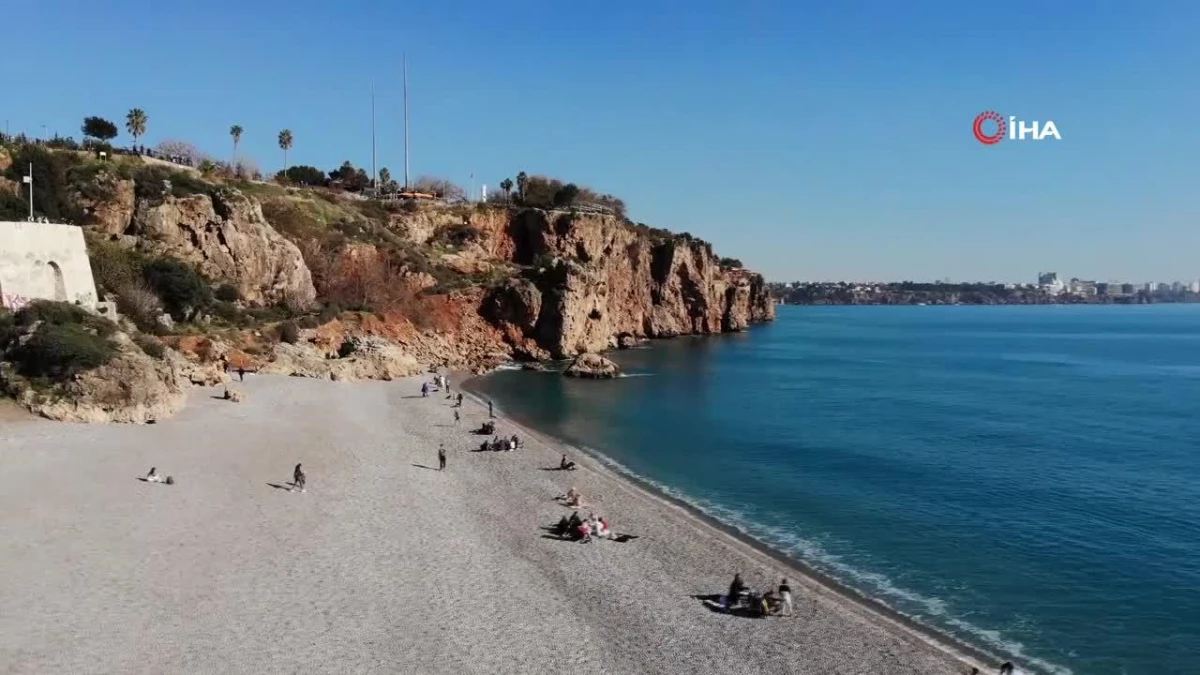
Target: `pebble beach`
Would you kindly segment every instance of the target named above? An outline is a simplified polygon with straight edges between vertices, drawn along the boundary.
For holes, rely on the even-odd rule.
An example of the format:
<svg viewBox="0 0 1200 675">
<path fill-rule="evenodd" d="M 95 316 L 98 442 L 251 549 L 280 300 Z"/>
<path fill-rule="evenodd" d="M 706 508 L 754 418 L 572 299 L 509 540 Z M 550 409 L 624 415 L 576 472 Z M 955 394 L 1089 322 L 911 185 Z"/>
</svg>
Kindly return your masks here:
<svg viewBox="0 0 1200 675">
<path fill-rule="evenodd" d="M 487 419 L 487 408 L 468 397 L 456 425 L 451 404 L 440 391 L 422 399 L 419 379 L 353 383 L 251 375 L 233 386 L 247 395 L 239 404 L 220 399 L 220 389 L 197 389 L 179 417 L 152 425 L 74 425 L 8 416 L 0 420 L 0 673 L 766 673 L 958 675 L 969 671 L 996 672 L 900 621 L 852 599 L 583 456 L 572 454 L 578 471 L 556 471 L 563 448 L 499 418 L 497 433 L 521 435 L 526 446 L 514 452 L 475 452 L 483 438 L 469 433 Z M 788 577 L 795 596 L 795 617 L 745 618 L 712 611 L 701 598 L 723 593 L 736 572 L 753 588 L 765 589 Z M 560 540 L 544 530 L 571 512 L 553 498 L 576 486 L 590 504 L 580 512 L 604 515 L 616 532 L 638 536 L 625 543 L 601 540 L 586 544 Z M 174 486 L 138 481 L 151 466 L 175 479 Z M 287 489 L 298 461 L 308 476 L 304 494 Z M 447 449 L 448 469 L 437 471 L 439 443 Z"/>
</svg>

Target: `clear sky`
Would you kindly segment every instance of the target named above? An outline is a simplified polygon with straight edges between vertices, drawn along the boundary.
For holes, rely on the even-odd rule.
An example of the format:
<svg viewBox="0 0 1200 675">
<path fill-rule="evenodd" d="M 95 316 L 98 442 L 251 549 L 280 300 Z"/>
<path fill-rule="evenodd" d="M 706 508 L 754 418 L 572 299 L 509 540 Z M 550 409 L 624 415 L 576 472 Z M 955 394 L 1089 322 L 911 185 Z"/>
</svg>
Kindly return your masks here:
<svg viewBox="0 0 1200 675">
<path fill-rule="evenodd" d="M 1039 269 L 1085 278 L 1147 281 L 1200 278 L 1200 136 L 1196 122 L 1200 107 L 1200 2 L 859 1 L 829 2 L 469 2 L 147 1 L 9 2 L 3 13 L 5 57 L 0 116 L 14 132 L 78 135 L 82 116 L 96 114 L 118 121 L 134 106 L 149 113 L 147 144 L 181 138 L 220 158 L 230 155 L 229 125 L 244 126 L 243 152 L 272 172 L 283 163 L 275 135 L 286 126 L 296 138 L 290 161 L 332 169 L 344 160 L 370 167 L 370 89 L 375 86 L 379 165 L 403 174 L 401 53 L 410 61 L 411 172 L 491 185 L 522 170 L 553 175 L 623 197 L 635 221 L 695 234 L 775 279 L 1033 280 Z M 974 116 L 989 108 L 1025 120 L 1055 120 L 1063 141 L 978 143 L 970 133 Z"/>
</svg>

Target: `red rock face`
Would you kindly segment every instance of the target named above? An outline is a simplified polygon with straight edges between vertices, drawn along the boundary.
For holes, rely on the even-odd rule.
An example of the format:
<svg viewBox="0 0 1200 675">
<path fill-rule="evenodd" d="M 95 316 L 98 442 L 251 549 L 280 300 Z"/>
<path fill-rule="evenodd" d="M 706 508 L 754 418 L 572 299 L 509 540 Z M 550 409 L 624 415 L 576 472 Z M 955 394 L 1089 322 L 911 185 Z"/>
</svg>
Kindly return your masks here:
<svg viewBox="0 0 1200 675">
<path fill-rule="evenodd" d="M 512 244 L 496 246 L 494 250 L 512 251 L 511 262 L 530 267 L 525 280 L 497 289 L 485 299 L 484 316 L 513 332 L 521 334 L 557 358 L 616 347 L 618 336 L 659 338 L 691 334 L 707 334 L 742 330 L 754 322 L 774 320 L 774 307 L 761 274 L 721 268 L 708 243 L 638 230 L 613 217 L 527 210 L 514 215 L 505 234 Z"/>
</svg>

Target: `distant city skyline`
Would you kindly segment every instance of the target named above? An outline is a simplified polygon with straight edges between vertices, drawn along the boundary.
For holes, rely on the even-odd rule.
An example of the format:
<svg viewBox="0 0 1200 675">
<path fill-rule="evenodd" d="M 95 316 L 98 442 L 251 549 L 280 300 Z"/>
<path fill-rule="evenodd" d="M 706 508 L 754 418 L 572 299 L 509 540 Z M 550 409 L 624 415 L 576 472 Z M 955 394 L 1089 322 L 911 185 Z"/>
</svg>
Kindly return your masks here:
<svg viewBox="0 0 1200 675">
<path fill-rule="evenodd" d="M 75 135 L 86 114 L 120 120 L 134 106 L 149 114 L 145 144 L 182 139 L 217 157 L 228 157 L 230 124 L 245 127 L 238 152 L 272 174 L 283 161 L 275 137 L 285 127 L 296 135 L 288 160 L 329 170 L 346 161 L 371 167 L 371 101 L 374 88 L 378 166 L 403 173 L 402 52 L 409 61 L 411 172 L 490 186 L 523 170 L 565 178 L 623 198 L 633 220 L 698 236 L 772 279 L 986 279 L 1023 284 L 1034 269 L 1063 269 L 1085 278 L 1191 279 L 1200 245 L 1200 195 L 1191 184 L 1200 135 L 1192 133 L 1200 92 L 1189 79 L 1200 59 L 1200 4 L 1114 2 L 1092 7 L 1014 0 L 997 7 L 938 0 L 905 6 L 879 0 L 854 7 L 763 0 L 748 8 L 705 0 L 695 3 L 620 3 L 601 12 L 570 4 L 547 11 L 512 11 L 492 3 L 464 1 L 418 17 L 401 6 L 210 2 L 199 6 L 118 0 L 102 6 L 47 0 L 7 8 L 9 54 L 35 54 L 28 67 L 10 68 L 0 119 L 14 133 Z M 1063 140 L 981 144 L 972 133 L 973 119 L 989 109 L 1025 122 L 1053 120 Z M 137 49 L 95 49 L 97 36 L 117 36 Z M 44 36 L 55 35 L 55 49 L 45 49 Z"/>
</svg>

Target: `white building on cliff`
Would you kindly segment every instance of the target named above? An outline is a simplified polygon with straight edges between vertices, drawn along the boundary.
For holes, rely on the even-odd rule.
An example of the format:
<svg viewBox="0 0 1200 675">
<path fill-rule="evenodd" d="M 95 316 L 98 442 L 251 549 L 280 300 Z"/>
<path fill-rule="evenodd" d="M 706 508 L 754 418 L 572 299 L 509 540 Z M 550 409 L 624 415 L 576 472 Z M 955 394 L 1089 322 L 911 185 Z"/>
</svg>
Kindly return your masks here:
<svg viewBox="0 0 1200 675">
<path fill-rule="evenodd" d="M 19 309 L 33 300 L 42 299 L 62 301 L 80 305 L 90 310 L 97 310 L 98 298 L 82 230 L 78 226 L 40 222 L 0 222 L 0 305 L 11 310 Z M 102 311 L 106 313 L 112 309 L 106 307 Z"/>
</svg>

